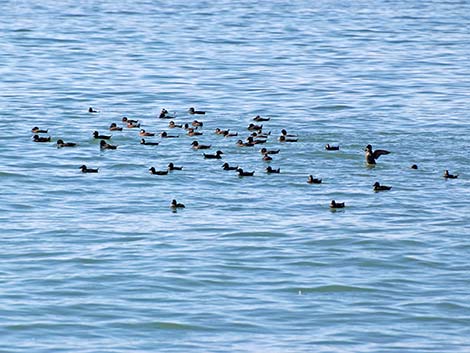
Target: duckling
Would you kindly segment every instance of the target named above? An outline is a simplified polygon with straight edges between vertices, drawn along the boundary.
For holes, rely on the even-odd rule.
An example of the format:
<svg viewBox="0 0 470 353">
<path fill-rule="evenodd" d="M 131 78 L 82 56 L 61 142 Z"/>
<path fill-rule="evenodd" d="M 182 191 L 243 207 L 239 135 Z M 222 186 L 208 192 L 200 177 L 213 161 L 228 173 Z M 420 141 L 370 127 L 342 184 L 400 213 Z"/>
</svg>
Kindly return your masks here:
<svg viewBox="0 0 470 353">
<path fill-rule="evenodd" d="M 201 111 L 195 110 L 195 108 L 194 107 L 190 107 L 188 110 L 188 113 L 192 115 L 196 114 L 203 115 L 207 113 L 205 111 Z"/>
<path fill-rule="evenodd" d="M 333 151 L 338 150 L 341 148 L 338 146 L 331 146 L 330 144 L 326 144 L 325 147 L 326 150 L 329 151 Z"/>
<path fill-rule="evenodd" d="M 242 168 L 238 168 L 237 170 L 239 174 L 239 176 L 253 176 L 255 172 L 254 171 L 252 172 L 247 172 L 243 171 L 243 169 Z"/>
<path fill-rule="evenodd" d="M 98 173 L 98 169 L 100 168 L 93 169 L 95 168 L 87 168 L 87 166 L 86 165 L 82 165 L 82 166 L 78 168 L 81 169 L 82 173 Z"/>
<path fill-rule="evenodd" d="M 250 142 L 245 143 L 241 140 L 238 140 L 236 143 L 237 146 L 240 147 L 253 147 L 254 145 L 254 143 L 248 143 Z"/>
<path fill-rule="evenodd" d="M 367 145 L 365 149 L 364 148 L 365 153 L 365 157 L 367 165 L 368 164 L 375 165 L 376 163 L 376 159 L 378 159 L 381 155 L 385 155 L 390 153 L 389 151 L 385 150 L 377 150 L 373 151 L 372 148 L 371 144 Z"/>
<path fill-rule="evenodd" d="M 100 143 L 100 147 L 102 150 L 106 149 L 110 149 L 114 150 L 118 148 L 116 147 L 118 146 L 109 144 L 104 140 L 101 140 Z"/>
<path fill-rule="evenodd" d="M 293 134 L 288 134 L 286 130 L 284 129 L 281 130 L 281 135 L 287 137 L 297 137 L 297 135 Z"/>
<path fill-rule="evenodd" d="M 141 139 L 140 142 L 140 144 L 145 145 L 155 146 L 159 145 L 159 142 L 148 142 L 144 139 Z"/>
<path fill-rule="evenodd" d="M 373 186 L 373 188 L 375 192 L 384 191 L 390 190 L 393 187 L 382 185 L 378 182 L 375 182 Z"/>
<path fill-rule="evenodd" d="M 215 152 L 217 153 L 215 154 L 209 154 L 203 153 L 204 158 L 207 159 L 219 159 L 223 158 L 220 156 L 224 153 L 223 152 L 219 150 Z"/>
<path fill-rule="evenodd" d="M 309 175 L 308 180 L 307 178 L 307 183 L 312 184 L 320 184 L 322 183 L 322 179 L 315 178 L 314 179 L 312 175 Z"/>
<path fill-rule="evenodd" d="M 269 165 L 266 169 L 266 173 L 271 174 L 271 173 L 275 173 L 279 174 L 280 172 L 280 168 L 276 169 L 274 169 L 270 166 Z"/>
<path fill-rule="evenodd" d="M 195 120 L 190 124 L 194 127 L 201 127 L 203 126 L 203 122 L 197 121 L 199 120 Z"/>
<path fill-rule="evenodd" d="M 265 154 L 278 154 L 280 151 L 280 149 L 274 150 L 267 150 L 266 148 L 262 148 L 260 151 L 260 153 L 264 155 Z"/>
<path fill-rule="evenodd" d="M 88 110 L 89 113 L 97 113 L 98 111 L 94 109 L 94 108 L 90 106 Z"/>
<path fill-rule="evenodd" d="M 332 200 L 330 203 L 330 208 L 334 209 L 337 208 L 343 208 L 345 207 L 345 203 L 344 202 L 340 203 L 335 201 L 336 200 Z"/>
<path fill-rule="evenodd" d="M 58 139 L 56 143 L 57 143 L 57 147 L 59 148 L 66 147 L 74 147 L 78 144 L 74 143 L 70 143 L 72 142 L 65 143 L 62 139 Z"/>
<path fill-rule="evenodd" d="M 297 142 L 298 140 L 299 139 L 291 138 L 287 138 L 286 136 L 282 135 L 279 138 L 279 142 Z"/>
<path fill-rule="evenodd" d="M 238 170 L 239 167 L 238 166 L 232 167 L 234 166 L 229 166 L 229 164 L 228 163 L 224 163 L 222 166 L 223 170 L 228 170 L 226 171 L 234 170 Z"/>
<path fill-rule="evenodd" d="M 182 128 L 183 126 L 184 125 L 178 124 L 177 125 L 174 121 L 170 121 L 168 125 L 169 128 Z"/>
<path fill-rule="evenodd" d="M 38 135 L 34 135 L 33 137 L 33 141 L 36 142 L 49 142 L 51 141 L 51 137 L 50 136 L 46 137 L 39 137 Z"/>
<path fill-rule="evenodd" d="M 170 171 L 177 170 L 181 170 L 184 168 L 182 167 L 178 167 L 174 166 L 174 165 L 172 162 L 168 164 L 168 170 Z"/>
<path fill-rule="evenodd" d="M 253 131 L 262 130 L 263 126 L 264 125 L 257 125 L 252 123 L 251 122 L 247 128 L 249 131 Z"/>
<path fill-rule="evenodd" d="M 110 127 L 109 128 L 110 131 L 122 131 L 123 129 L 122 127 L 118 127 L 116 123 L 111 123 Z"/>
<path fill-rule="evenodd" d="M 263 158 L 261 158 L 265 161 L 272 161 L 272 156 L 271 158 L 268 154 L 264 154 Z"/>
<path fill-rule="evenodd" d="M 139 133 L 139 136 L 143 136 L 150 137 L 155 136 L 155 133 L 146 132 L 144 129 L 141 129 Z"/>
<path fill-rule="evenodd" d="M 174 198 L 171 203 L 170 208 L 174 209 L 181 208 L 185 208 L 185 205 L 181 203 L 177 203 L 177 202 Z"/>
<path fill-rule="evenodd" d="M 413 169 L 417 170 L 418 169 L 418 165 L 414 164 L 413 165 L 412 164 L 410 168 Z"/>
<path fill-rule="evenodd" d="M 443 177 L 447 179 L 454 179 L 458 178 L 458 175 L 454 175 L 450 174 L 448 170 L 445 170 Z"/>
<path fill-rule="evenodd" d="M 157 171 L 154 167 L 150 167 L 149 170 L 150 174 L 155 175 L 166 175 L 168 174 L 168 170 L 162 171 Z"/>
<path fill-rule="evenodd" d="M 161 138 L 177 138 L 180 136 L 178 135 L 168 135 L 168 133 L 164 131 L 162 133 L 161 131 L 161 135 L 160 133 Z"/>
<path fill-rule="evenodd" d="M 193 141 L 191 145 L 192 145 L 192 148 L 196 150 L 203 149 L 210 149 L 211 147 L 211 145 L 203 145 L 199 144 L 199 142 L 195 140 L 196 141 Z"/>
<path fill-rule="evenodd" d="M 40 127 L 33 127 L 31 130 L 31 132 L 36 134 L 41 133 L 48 133 L 48 130 L 44 130 L 39 128 Z"/>
<path fill-rule="evenodd" d="M 100 135 L 98 131 L 94 131 L 93 133 L 93 137 L 96 139 L 106 140 L 111 138 L 113 136 L 111 135 Z"/>
<path fill-rule="evenodd" d="M 252 119 L 254 120 L 252 121 L 261 122 L 268 121 L 271 119 L 269 118 L 263 118 L 259 115 L 258 115 Z"/>
<path fill-rule="evenodd" d="M 188 129 L 187 135 L 190 136 L 199 136 L 204 134 L 201 132 L 196 131 L 192 128 Z"/>
</svg>

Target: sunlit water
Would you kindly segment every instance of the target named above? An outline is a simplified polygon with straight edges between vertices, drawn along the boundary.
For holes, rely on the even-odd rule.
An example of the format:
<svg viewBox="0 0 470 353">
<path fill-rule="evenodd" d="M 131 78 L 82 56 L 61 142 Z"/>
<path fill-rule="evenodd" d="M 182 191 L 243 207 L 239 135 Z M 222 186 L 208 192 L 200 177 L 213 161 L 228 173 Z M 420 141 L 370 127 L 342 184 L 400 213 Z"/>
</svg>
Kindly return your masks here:
<svg viewBox="0 0 470 353">
<path fill-rule="evenodd" d="M 5 1 L 0 16 L 1 191 L 0 352 L 123 352 L 127 351 L 204 352 L 470 352 L 469 235 L 470 33 L 469 1 L 338 1 L 206 2 L 108 1 Z M 230 129 L 244 139 L 255 114 L 272 119 L 262 124 L 271 134 L 265 147 L 282 151 L 269 163 L 262 161 L 258 147 L 235 147 L 236 137 L 226 139 L 213 133 L 214 128 Z M 107 133 L 110 122 L 120 123 L 122 116 L 140 120 L 146 131 L 181 134 L 177 139 L 146 138 L 160 146 L 140 146 L 137 128 L 112 133 L 116 151 L 101 151 L 91 132 Z M 194 138 L 156 118 L 162 108 L 167 108 L 179 124 L 201 119 L 204 123 L 199 142 L 224 151 L 223 160 L 206 160 L 189 146 Z M 363 148 L 368 144 L 391 151 L 373 169 L 365 166 Z M 48 128 L 53 143 L 32 143 L 31 127 Z M 147 168 L 165 169 L 169 161 L 185 168 L 165 176 L 150 175 Z M 245 179 L 221 168 L 223 161 L 256 173 Z M 276 141 L 282 128 L 298 136 L 299 142 L 282 144 Z M 58 138 L 80 144 L 75 148 L 56 149 L 55 142 Z M 392 191 L 373 193 L 371 185 L 376 181 L 392 186 Z M 346 208 L 332 212 L 328 206 L 331 199 L 346 203 Z M 81 174 L 79 165 L 100 168 L 98 174 Z M 173 198 L 187 207 L 174 213 L 168 206 Z M 190 106 L 207 111 L 205 117 L 186 114 Z M 306 184 L 308 174 L 324 179 L 321 185 Z M 441 176 L 446 168 L 460 178 L 447 181 Z M 325 143 L 340 144 L 340 151 L 324 151 Z M 264 173 L 267 165 L 281 169 L 280 175 Z M 94 115 L 86 112 L 91 105 L 100 111 Z"/>
</svg>

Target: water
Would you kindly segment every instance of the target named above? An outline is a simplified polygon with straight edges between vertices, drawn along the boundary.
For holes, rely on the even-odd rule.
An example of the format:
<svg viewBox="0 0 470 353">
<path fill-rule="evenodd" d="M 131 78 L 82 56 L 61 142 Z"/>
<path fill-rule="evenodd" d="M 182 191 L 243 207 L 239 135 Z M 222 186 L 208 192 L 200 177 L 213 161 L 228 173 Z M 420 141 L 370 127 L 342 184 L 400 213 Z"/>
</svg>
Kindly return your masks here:
<svg viewBox="0 0 470 353">
<path fill-rule="evenodd" d="M 0 16 L 1 168 L 0 352 L 149 352 L 470 352 L 469 262 L 469 110 L 470 3 L 466 1 L 343 1 L 199 2 L 178 1 L 82 1 L 5 1 Z M 140 120 L 147 131 L 167 131 L 167 122 L 154 118 L 163 107 L 176 114 L 177 124 L 194 120 L 186 112 L 190 105 L 207 111 L 199 140 L 225 152 L 223 161 L 203 160 L 201 151 L 190 150 L 191 137 L 174 128 L 181 138 L 161 141 L 158 147 L 139 145 L 138 128 L 113 133 L 111 142 L 119 146 L 116 151 L 101 151 L 91 132 L 107 133 L 107 126 L 125 116 Z M 212 133 L 217 126 L 247 136 L 246 126 L 256 114 L 271 117 L 264 129 L 272 132 L 266 147 L 282 149 L 269 165 L 281 168 L 280 175 L 266 175 L 258 148 L 237 148 L 234 138 L 225 139 Z M 368 144 L 393 152 L 379 159 L 376 168 L 365 167 L 363 148 Z M 32 143 L 31 127 L 48 128 L 54 143 Z M 220 168 L 225 161 L 256 173 L 254 177 L 241 178 Z M 166 176 L 149 175 L 149 166 L 164 169 L 170 161 L 185 168 Z M 275 140 L 282 128 L 299 135 L 298 143 L 280 144 Z M 54 142 L 60 138 L 80 144 L 76 149 L 57 149 Z M 376 180 L 393 187 L 390 192 L 374 193 L 371 186 Z M 174 197 L 187 207 L 174 213 L 167 207 Z M 98 174 L 81 174 L 78 167 L 83 164 L 101 169 Z M 330 199 L 346 202 L 346 209 L 330 211 Z M 308 174 L 324 179 L 321 185 L 306 184 Z M 442 179 L 444 169 L 460 175 L 455 181 Z M 339 152 L 325 152 L 325 143 L 341 145 Z M 89 105 L 99 109 L 99 114 L 88 114 Z M 408 168 L 416 162 L 418 170 Z"/>
</svg>

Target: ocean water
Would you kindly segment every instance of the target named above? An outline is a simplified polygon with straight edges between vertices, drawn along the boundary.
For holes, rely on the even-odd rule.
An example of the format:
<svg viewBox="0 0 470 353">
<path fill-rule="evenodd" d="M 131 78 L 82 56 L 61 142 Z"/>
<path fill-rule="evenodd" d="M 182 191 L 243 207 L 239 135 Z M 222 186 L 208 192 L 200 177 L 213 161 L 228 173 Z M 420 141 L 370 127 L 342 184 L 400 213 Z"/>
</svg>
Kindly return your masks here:
<svg viewBox="0 0 470 353">
<path fill-rule="evenodd" d="M 0 15 L 0 135 L 0 352 L 470 352 L 470 207 L 469 203 L 470 69 L 470 2 L 379 0 L 337 1 L 120 1 L 4 1 Z M 230 129 L 244 139 L 254 115 L 272 118 L 262 126 L 271 133 L 265 147 L 282 151 L 269 163 L 262 161 L 258 146 L 237 148 L 236 137 L 224 138 L 213 133 L 214 128 Z M 178 139 L 146 138 L 160 146 L 141 146 L 137 128 L 111 133 L 118 150 L 101 151 L 91 132 L 109 133 L 108 126 L 125 116 L 139 120 L 146 131 L 179 133 Z M 224 151 L 223 160 L 208 160 L 189 146 L 194 139 L 180 129 L 167 129 L 168 121 L 156 118 L 163 107 L 169 110 L 177 123 L 204 122 L 198 141 Z M 391 151 L 372 168 L 365 166 L 363 148 L 368 144 Z M 33 143 L 31 127 L 48 128 L 52 143 Z M 169 161 L 185 168 L 165 176 L 150 175 L 147 168 L 165 169 Z M 256 173 L 242 178 L 221 168 L 223 161 Z M 276 140 L 282 128 L 298 136 L 298 142 L 281 144 Z M 393 186 L 391 191 L 373 193 L 374 181 Z M 80 144 L 75 148 L 55 148 L 57 139 Z M 174 213 L 168 206 L 173 198 L 187 205 Z M 98 174 L 81 174 L 81 164 L 100 169 Z M 186 110 L 192 106 L 207 112 L 204 116 L 190 116 Z M 346 203 L 345 209 L 329 210 L 331 199 Z M 305 183 L 309 174 L 324 180 L 319 186 Z M 452 181 L 441 177 L 445 169 L 460 176 Z M 340 151 L 324 151 L 325 143 L 340 144 Z M 282 169 L 279 175 L 263 172 L 267 165 Z M 100 113 L 86 112 L 91 105 Z"/>
</svg>

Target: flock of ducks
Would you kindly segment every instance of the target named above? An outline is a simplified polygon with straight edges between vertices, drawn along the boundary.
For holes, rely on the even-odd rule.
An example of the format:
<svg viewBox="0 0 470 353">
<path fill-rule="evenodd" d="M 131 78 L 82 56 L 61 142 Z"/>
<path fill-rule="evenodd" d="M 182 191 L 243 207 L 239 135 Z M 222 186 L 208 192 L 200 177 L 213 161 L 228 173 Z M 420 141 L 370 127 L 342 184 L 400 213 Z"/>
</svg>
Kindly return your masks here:
<svg viewBox="0 0 470 353">
<path fill-rule="evenodd" d="M 252 133 L 244 140 L 238 139 L 236 143 L 237 147 L 251 147 L 266 143 L 272 132 L 263 132 L 263 124 L 257 124 L 271 120 L 258 115 L 252 119 L 256 123 L 250 123 L 246 129 Z M 166 109 L 162 109 L 157 118 L 162 119 L 169 119 L 168 127 L 172 129 L 177 128 L 185 130 L 188 136 L 192 137 L 204 135 L 202 131 L 197 130 L 205 125 L 202 121 L 194 120 L 190 123 L 178 124 L 174 122 L 176 115 L 171 115 Z M 144 137 L 153 137 L 157 134 L 142 129 L 140 121 L 124 117 L 120 120 L 128 129 L 139 128 L 140 144 L 158 146 L 160 142 L 147 142 Z M 370 144 L 364 148 L 366 165 L 374 166 L 379 157 L 389 154 L 388 150 L 378 149 L 374 150 Z M 118 146 L 108 143 L 113 135 L 104 135 L 95 130 L 92 135 L 94 139 L 99 139 L 101 150 L 116 150 Z M 51 142 L 51 136 L 40 136 L 40 134 L 47 134 L 48 131 L 35 126 L 31 131 L 33 135 L 33 141 L 39 143 Z M 255 171 L 244 171 L 240 166 L 231 166 L 227 163 L 223 163 L 222 168 L 227 171 L 236 171 L 240 177 L 247 177 L 255 175 Z M 171 171 L 183 170 L 183 166 L 176 166 L 170 162 L 165 170 L 157 170 L 153 167 L 148 168 L 151 175 L 166 175 Z M 286 129 L 282 129 L 278 141 L 282 143 L 290 143 L 299 141 L 297 135 L 287 133 Z M 279 154 L 280 149 L 270 150 L 264 147 L 260 149 L 263 161 L 269 162 L 273 159 L 271 155 Z M 238 137 L 238 133 L 234 133 L 227 130 L 216 128 L 213 133 L 227 137 Z M 210 150 L 213 145 L 204 145 L 195 140 L 191 144 L 191 148 L 195 150 Z M 60 138 L 55 142 L 58 148 L 75 147 L 79 144 L 72 142 L 65 142 Z M 214 153 L 203 153 L 204 159 L 222 159 L 223 152 L 218 150 Z M 391 186 L 382 185 L 376 181 L 373 185 L 373 191 L 378 192 L 391 190 Z M 82 173 L 98 173 L 100 168 L 88 168 L 85 164 L 79 167 Z M 328 206 L 332 209 L 344 208 L 346 203 L 332 200 Z M 205 111 L 196 110 L 193 106 L 188 109 L 189 115 L 206 115 Z M 180 136 L 163 131 L 159 135 L 162 139 L 177 138 Z M 172 200 L 170 206 L 173 210 L 185 208 L 184 204 Z M 306 183 L 313 184 L 321 184 L 322 180 L 309 175 Z M 280 168 L 275 169 L 269 165 L 264 171 L 269 174 L 280 174 Z M 119 126 L 115 123 L 111 123 L 108 131 L 122 131 L 123 127 Z M 341 150 L 339 145 L 333 146 L 327 143 L 324 150 L 331 151 Z M 454 175 L 445 170 L 443 177 L 447 179 L 456 179 L 459 175 Z M 98 113 L 99 111 L 90 106 L 88 113 Z M 418 169 L 418 165 L 412 164 L 411 169 Z"/>
</svg>

